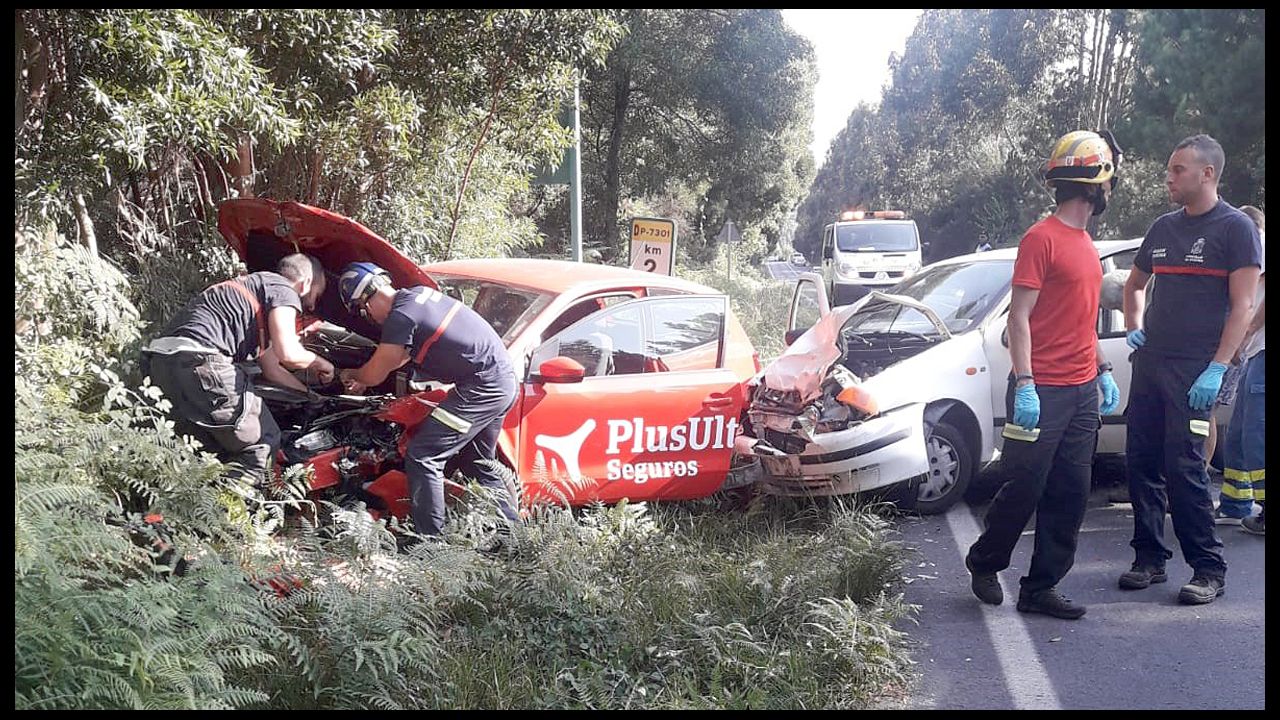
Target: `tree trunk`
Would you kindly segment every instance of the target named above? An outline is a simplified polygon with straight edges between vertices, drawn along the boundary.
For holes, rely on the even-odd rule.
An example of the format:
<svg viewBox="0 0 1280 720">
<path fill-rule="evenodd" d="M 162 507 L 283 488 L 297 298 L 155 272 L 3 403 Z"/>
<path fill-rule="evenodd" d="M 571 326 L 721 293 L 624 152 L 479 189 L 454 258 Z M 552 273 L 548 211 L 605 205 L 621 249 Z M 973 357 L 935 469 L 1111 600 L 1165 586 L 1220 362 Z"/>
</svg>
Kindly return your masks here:
<svg viewBox="0 0 1280 720">
<path fill-rule="evenodd" d="M 21 11 L 15 11 L 15 139 L 23 124 L 24 112 L 24 95 L 22 83 L 23 53 L 25 30 L 25 25 L 23 21 L 23 15 Z"/>
<path fill-rule="evenodd" d="M 617 227 L 617 213 L 620 202 L 620 157 L 630 99 L 630 82 L 631 70 L 629 66 L 624 66 L 619 76 L 615 78 L 613 118 L 609 139 L 609 145 L 605 169 L 605 190 L 598 220 L 601 225 L 599 229 L 607 247 L 616 248 L 620 246 Z"/>
<path fill-rule="evenodd" d="M 318 199 L 321 175 L 323 164 L 323 153 L 319 150 L 315 150 L 312 159 L 306 199 L 306 204 L 311 205 L 315 205 Z"/>
<path fill-rule="evenodd" d="M 81 238 L 94 256 L 98 256 L 98 248 L 93 223 L 87 209 L 83 194 L 78 190 L 74 192 L 75 214 Z"/>
<path fill-rule="evenodd" d="M 255 197 L 253 188 L 254 184 L 253 145 L 252 137 L 247 133 L 243 133 L 238 136 L 237 147 L 237 158 L 236 171 L 234 175 L 239 197 L 246 198 Z"/>
<path fill-rule="evenodd" d="M 1116 36 L 1119 30 L 1118 24 L 1113 22 L 1109 18 L 1106 40 L 1104 47 L 1100 89 L 1098 100 L 1098 113 L 1094 124 L 1095 128 L 1106 128 L 1108 99 L 1113 87 L 1113 72 L 1114 60 L 1113 55 L 1115 50 Z"/>
<path fill-rule="evenodd" d="M 196 201 L 193 205 L 196 215 L 203 223 L 207 218 L 207 210 L 212 209 L 214 205 L 210 192 L 205 169 L 198 153 L 192 153 L 192 172 L 195 183 L 196 193 Z"/>
<path fill-rule="evenodd" d="M 1103 18 L 1101 10 L 1095 10 L 1093 14 L 1093 27 L 1089 81 L 1087 87 L 1086 107 L 1089 109 L 1086 122 L 1091 123 L 1097 114 L 1097 102 L 1100 68 Z"/>
</svg>

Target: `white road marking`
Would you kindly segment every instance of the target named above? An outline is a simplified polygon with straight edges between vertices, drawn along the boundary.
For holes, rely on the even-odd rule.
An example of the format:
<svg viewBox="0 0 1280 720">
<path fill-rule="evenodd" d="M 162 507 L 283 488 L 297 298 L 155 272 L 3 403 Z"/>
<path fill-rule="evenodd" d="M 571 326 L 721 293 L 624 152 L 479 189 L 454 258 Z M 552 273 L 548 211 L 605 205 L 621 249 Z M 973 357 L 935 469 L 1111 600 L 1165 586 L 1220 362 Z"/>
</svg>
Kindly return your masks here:
<svg viewBox="0 0 1280 720">
<path fill-rule="evenodd" d="M 1044 667 L 1039 660 L 1033 641 L 1020 614 L 1012 606 L 1017 600 L 1017 585 L 1012 586 L 1002 577 L 1000 581 L 1006 602 L 999 606 L 991 606 L 974 599 L 982 608 L 984 621 L 1005 677 L 1006 685 L 1017 709 L 1062 709 L 1060 701 Z M 978 524 L 967 506 L 962 505 L 945 514 L 958 548 L 961 568 L 968 549 L 980 535 Z"/>
</svg>

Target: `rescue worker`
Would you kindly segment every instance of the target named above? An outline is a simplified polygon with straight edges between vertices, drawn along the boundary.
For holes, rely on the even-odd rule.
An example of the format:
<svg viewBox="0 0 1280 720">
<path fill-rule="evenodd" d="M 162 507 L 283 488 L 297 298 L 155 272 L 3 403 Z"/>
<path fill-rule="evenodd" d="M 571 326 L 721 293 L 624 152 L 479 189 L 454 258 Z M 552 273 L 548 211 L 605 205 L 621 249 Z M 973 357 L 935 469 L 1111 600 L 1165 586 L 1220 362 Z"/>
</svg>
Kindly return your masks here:
<svg viewBox="0 0 1280 720">
<path fill-rule="evenodd" d="M 167 330 L 143 349 L 142 369 L 170 400 L 178 431 L 195 437 L 255 483 L 264 481 L 280 441 L 280 431 L 268 408 L 254 391 L 250 376 L 260 373 L 267 381 L 304 391 L 308 388 L 288 371 L 302 369 L 315 373 L 322 384 L 334 380 L 335 368 L 328 360 L 303 348 L 295 329 L 298 312 L 312 309 L 325 288 L 324 270 L 316 259 L 298 252 L 280 259 L 276 272 L 257 272 L 210 286 L 192 299 L 173 318 Z"/>
<path fill-rule="evenodd" d="M 1224 592 L 1226 565 L 1215 529 L 1213 502 L 1203 456 L 1211 405 L 1219 393 L 1223 374 L 1245 335 L 1260 270 L 1260 241 L 1257 229 L 1247 216 L 1219 198 L 1217 190 L 1225 160 L 1221 145 L 1208 135 L 1196 135 L 1179 142 L 1168 161 L 1165 181 L 1171 200 L 1183 208 L 1157 218 L 1146 233 L 1125 287 L 1124 310 L 1129 345 L 1134 348 L 1127 420 L 1127 469 L 1134 514 L 1134 565 L 1118 579 L 1122 589 L 1141 589 L 1167 580 L 1165 563 L 1173 555 L 1163 539 L 1166 502 L 1171 505 L 1173 528 L 1194 576 L 1178 593 L 1180 603 L 1207 604 Z M 1143 286 L 1154 275 L 1150 306 L 1144 308 Z"/>
<path fill-rule="evenodd" d="M 1013 373 L 1008 384 L 1002 463 L 1008 477 L 988 508 L 985 530 L 969 550 L 965 562 L 972 575 L 971 589 L 983 603 L 1001 604 L 1004 596 L 995 573 L 1008 568 L 1014 547 L 1034 511 L 1036 518 L 1034 550 L 1028 574 L 1022 578 L 1017 611 L 1078 620 L 1087 608 L 1062 596 L 1056 587 L 1071 568 L 1090 489 L 1092 463 L 1099 427 L 1099 392 L 1102 414 L 1115 412 L 1120 394 L 1096 335 L 1102 274 L 1099 256 L 1086 227 L 1091 217 L 1103 213 L 1115 184 L 1120 151 L 1110 134 L 1076 130 L 1058 140 L 1046 164 L 1046 183 L 1055 195 L 1056 212 L 1032 226 L 1021 239 L 1015 261 L 1008 334 Z"/>
<path fill-rule="evenodd" d="M 1247 205 L 1240 208 L 1257 226 L 1262 242 L 1262 264 L 1254 310 L 1245 337 L 1232 363 L 1241 369 L 1235 396 L 1233 410 L 1224 441 L 1224 475 L 1219 506 L 1215 514 L 1216 524 L 1240 524 L 1246 532 L 1265 535 L 1265 508 L 1257 517 L 1251 517 L 1253 501 L 1264 506 L 1265 498 L 1265 221 L 1263 213 L 1255 207 Z"/>
<path fill-rule="evenodd" d="M 406 468 L 412 504 L 412 516 L 418 534 L 440 536 L 445 521 L 444 468 L 449 457 L 461 453 L 461 472 L 496 492 L 502 513 L 513 522 L 518 517 L 502 478 L 490 463 L 496 459 L 496 444 L 505 415 L 515 402 L 517 383 L 504 343 L 487 321 L 464 304 L 431 288 L 420 286 L 395 290 L 386 271 L 372 263 L 356 262 L 347 266 L 339 280 L 340 297 L 347 308 L 382 326 L 380 344 L 368 362 L 360 368 L 344 370 L 339 374 L 347 392 L 359 392 L 383 382 L 391 372 L 411 361 L 428 377 L 455 385 L 441 403 L 418 429 L 407 446 Z"/>
</svg>

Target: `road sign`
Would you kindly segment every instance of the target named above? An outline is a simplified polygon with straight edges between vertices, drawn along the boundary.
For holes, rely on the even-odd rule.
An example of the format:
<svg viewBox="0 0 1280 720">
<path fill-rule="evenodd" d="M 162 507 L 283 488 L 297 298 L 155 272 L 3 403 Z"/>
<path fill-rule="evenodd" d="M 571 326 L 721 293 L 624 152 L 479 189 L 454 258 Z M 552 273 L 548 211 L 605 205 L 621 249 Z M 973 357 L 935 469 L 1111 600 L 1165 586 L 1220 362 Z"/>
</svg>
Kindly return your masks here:
<svg viewBox="0 0 1280 720">
<path fill-rule="evenodd" d="M 675 222 L 668 219 L 646 218 L 633 218 L 631 225 L 631 250 L 630 254 L 631 268 L 664 274 L 673 275 L 674 267 L 674 252 L 677 233 Z"/>
</svg>

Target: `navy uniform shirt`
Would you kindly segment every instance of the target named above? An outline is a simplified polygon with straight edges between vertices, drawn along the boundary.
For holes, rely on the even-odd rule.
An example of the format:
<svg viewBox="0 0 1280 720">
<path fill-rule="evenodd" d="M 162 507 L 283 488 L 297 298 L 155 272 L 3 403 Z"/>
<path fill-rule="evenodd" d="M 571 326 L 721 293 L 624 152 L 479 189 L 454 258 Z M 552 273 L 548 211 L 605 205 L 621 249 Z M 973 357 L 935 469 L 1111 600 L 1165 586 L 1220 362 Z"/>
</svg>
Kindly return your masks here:
<svg viewBox="0 0 1280 720">
<path fill-rule="evenodd" d="M 165 336 L 185 337 L 216 350 L 238 363 L 255 357 L 259 350 L 257 318 L 250 302 L 241 292 L 225 283 L 219 283 L 206 289 L 192 299 L 173 319 Z M 291 307 L 301 313 L 302 301 L 288 279 L 276 273 L 263 271 L 240 277 L 232 281 L 245 285 L 258 300 L 265 324 L 267 315 L 276 307 Z"/>
<path fill-rule="evenodd" d="M 1184 209 L 1162 215 L 1150 227 L 1134 260 L 1134 266 L 1155 277 L 1143 324 L 1146 335 L 1145 349 L 1161 356 L 1209 362 L 1217 350 L 1230 308 L 1228 275 L 1233 271 L 1248 266 L 1260 266 L 1261 250 L 1259 235 L 1255 225 L 1247 216 L 1220 199 L 1210 211 L 1198 216 L 1188 216 Z"/>
<path fill-rule="evenodd" d="M 418 286 L 396 291 L 392 307 L 382 327 L 381 343 L 401 344 L 409 350 L 411 361 L 420 367 L 426 377 L 448 383 L 460 383 L 474 378 L 482 381 L 513 373 L 507 351 L 501 339 L 487 321 L 464 304 L 431 288 Z"/>
</svg>

